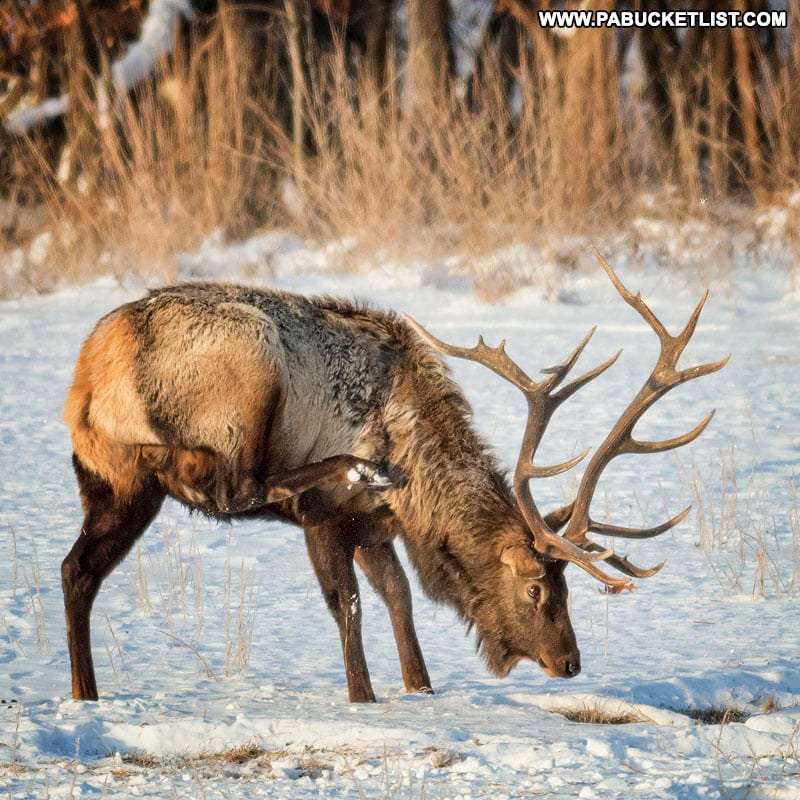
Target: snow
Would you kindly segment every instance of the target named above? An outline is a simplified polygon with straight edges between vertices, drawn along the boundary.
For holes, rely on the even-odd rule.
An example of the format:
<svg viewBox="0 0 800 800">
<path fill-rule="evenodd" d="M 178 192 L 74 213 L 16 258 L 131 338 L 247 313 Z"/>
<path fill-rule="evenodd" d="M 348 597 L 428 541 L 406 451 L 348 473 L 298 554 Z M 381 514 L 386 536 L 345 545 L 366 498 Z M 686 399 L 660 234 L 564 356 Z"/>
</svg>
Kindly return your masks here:
<svg viewBox="0 0 800 800">
<path fill-rule="evenodd" d="M 130 46 L 124 57 L 120 59 L 112 65 L 112 78 L 118 90 L 125 91 L 134 86 L 141 80 L 151 74 L 159 60 L 171 52 L 177 23 L 181 18 L 190 19 L 194 14 L 190 0 L 152 0 L 146 17 L 143 21 L 139 39 Z"/>
<path fill-rule="evenodd" d="M 598 493 L 594 513 L 620 524 L 654 524 L 692 503 L 694 510 L 680 526 L 656 540 L 620 544 L 641 565 L 668 559 L 664 570 L 629 593 L 610 596 L 578 568 L 568 568 L 572 617 L 582 652 L 583 674 L 567 682 L 549 678 L 534 664 L 522 663 L 503 681 L 488 675 L 460 621 L 415 591 L 415 618 L 436 694 L 405 696 L 387 614 L 364 580 L 362 600 L 367 657 L 379 703 L 366 706 L 348 704 L 338 636 L 313 577 L 300 530 L 275 521 L 218 525 L 168 504 L 132 554 L 104 583 L 93 613 L 94 652 L 101 698 L 96 704 L 71 700 L 58 566 L 78 534 L 81 516 L 60 409 L 81 341 L 102 314 L 144 290 L 111 281 L 0 303 L 0 771 L 0 794 L 10 797 L 289 798 L 716 798 L 796 800 L 800 795 L 800 572 L 800 522 L 796 472 L 800 452 L 798 296 L 782 270 L 732 260 L 727 270 L 693 279 L 685 270 L 632 265 L 605 253 L 629 287 L 641 292 L 673 331 L 683 325 L 707 282 L 712 292 L 683 365 L 734 355 L 723 371 L 676 390 L 641 421 L 639 438 L 674 436 L 694 426 L 712 406 L 718 412 L 702 438 L 679 453 L 619 459 L 609 468 Z M 184 276 L 246 279 L 306 293 L 354 294 L 407 313 L 445 340 L 470 347 L 482 332 L 490 346 L 506 338 L 509 353 L 533 372 L 562 360 L 595 322 L 599 327 L 580 362 L 586 369 L 624 346 L 620 361 L 556 412 L 538 463 L 556 463 L 599 441 L 649 372 L 656 350 L 655 337 L 615 293 L 601 269 L 580 269 L 569 279 L 520 289 L 496 304 L 484 303 L 447 265 L 421 264 L 413 270 L 382 257 L 370 272 L 343 273 L 335 267 L 347 243 L 312 246 L 290 235 L 273 234 L 232 247 L 214 239 L 178 262 Z M 454 372 L 476 408 L 476 421 L 507 465 L 513 465 L 525 418 L 520 393 L 476 364 L 453 362 Z M 545 512 L 567 499 L 576 477 L 570 475 L 534 482 L 534 495 Z M 568 717 L 586 709 L 640 720 L 615 726 L 572 721 Z M 742 720 L 698 725 L 692 715 L 710 709 L 740 709 Z"/>
<path fill-rule="evenodd" d="M 110 71 L 116 93 L 124 94 L 144 78 L 151 74 L 160 60 L 171 52 L 176 27 L 181 18 L 190 19 L 194 13 L 189 0 L 152 0 L 142 25 L 139 39 L 130 46 L 124 56 L 113 63 Z M 36 126 L 67 113 L 71 102 L 69 92 L 57 97 L 52 97 L 35 106 L 24 108 L 10 115 L 4 123 L 6 130 L 13 134 L 29 133 Z M 98 97 L 103 98 L 107 96 L 103 79 L 98 79 Z"/>
</svg>

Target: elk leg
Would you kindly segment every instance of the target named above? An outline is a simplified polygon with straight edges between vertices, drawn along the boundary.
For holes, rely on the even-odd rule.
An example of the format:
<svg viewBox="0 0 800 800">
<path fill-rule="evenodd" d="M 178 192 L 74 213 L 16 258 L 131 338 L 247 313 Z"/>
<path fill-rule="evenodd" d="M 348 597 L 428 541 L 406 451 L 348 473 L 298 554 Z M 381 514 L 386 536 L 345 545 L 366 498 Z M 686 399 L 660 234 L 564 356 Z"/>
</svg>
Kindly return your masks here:
<svg viewBox="0 0 800 800">
<path fill-rule="evenodd" d="M 342 484 L 382 490 L 391 486 L 391 481 L 379 465 L 369 460 L 346 454 L 342 454 L 280 473 L 269 475 L 259 484 L 250 475 L 240 481 L 234 490 L 225 488 L 230 482 L 221 475 L 217 477 L 217 501 L 220 511 L 231 514 L 247 511 L 293 497 L 321 484 Z"/>
<path fill-rule="evenodd" d="M 361 603 L 358 585 L 353 563 L 354 547 L 345 529 L 335 522 L 327 522 L 320 525 L 306 527 L 305 532 L 309 556 L 327 605 L 339 628 L 350 702 L 375 702 L 375 697 L 371 684 L 363 648 L 361 629 Z"/>
<path fill-rule="evenodd" d="M 97 700 L 98 696 L 91 651 L 90 628 L 90 614 L 93 603 L 102 582 L 119 563 L 155 516 L 164 498 L 164 492 L 154 478 L 148 477 L 130 498 L 117 497 L 107 481 L 84 468 L 76 458 L 74 462 L 85 515 L 80 535 L 62 564 L 62 585 L 64 594 L 67 640 L 71 666 L 73 698 L 81 700 Z"/>
<path fill-rule="evenodd" d="M 412 598 L 408 580 L 392 543 L 388 542 L 374 546 L 356 548 L 355 559 L 376 591 L 381 597 L 388 609 L 398 650 L 406 691 L 432 693 L 431 683 L 415 630 L 412 611 Z"/>
</svg>

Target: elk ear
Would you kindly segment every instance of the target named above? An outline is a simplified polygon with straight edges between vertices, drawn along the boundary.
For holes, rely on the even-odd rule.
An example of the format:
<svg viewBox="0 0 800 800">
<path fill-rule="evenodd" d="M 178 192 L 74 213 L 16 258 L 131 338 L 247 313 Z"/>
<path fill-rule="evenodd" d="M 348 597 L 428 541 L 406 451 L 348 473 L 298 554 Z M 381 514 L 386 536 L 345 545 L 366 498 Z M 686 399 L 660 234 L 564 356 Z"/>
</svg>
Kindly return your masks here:
<svg viewBox="0 0 800 800">
<path fill-rule="evenodd" d="M 537 558 L 535 553 L 531 547 L 523 545 L 509 545 L 504 548 L 501 553 L 501 562 L 509 567 L 514 577 L 521 577 L 535 579 L 543 578 L 545 574 L 545 568 L 541 561 Z"/>
</svg>

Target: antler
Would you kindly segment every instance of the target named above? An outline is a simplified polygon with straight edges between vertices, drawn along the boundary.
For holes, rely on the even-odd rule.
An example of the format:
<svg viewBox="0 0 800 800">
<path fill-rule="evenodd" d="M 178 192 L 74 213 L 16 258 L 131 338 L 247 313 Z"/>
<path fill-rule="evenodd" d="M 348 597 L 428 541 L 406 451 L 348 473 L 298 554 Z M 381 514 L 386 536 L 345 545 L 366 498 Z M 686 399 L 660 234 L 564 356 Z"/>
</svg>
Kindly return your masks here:
<svg viewBox="0 0 800 800">
<path fill-rule="evenodd" d="M 573 561 L 597 577 L 602 575 L 591 562 L 611 557 L 612 551 L 600 548 L 591 551 L 575 544 L 553 532 L 543 519 L 534 502 L 530 490 L 529 479 L 536 477 L 549 477 L 569 470 L 586 456 L 590 448 L 562 464 L 545 467 L 534 466 L 533 458 L 551 416 L 560 405 L 580 388 L 610 367 L 619 357 L 621 350 L 606 361 L 572 381 L 558 391 L 554 391 L 563 381 L 580 356 L 594 332 L 593 327 L 562 364 L 542 371 L 547 377 L 539 382 L 533 381 L 505 351 L 505 340 L 494 348 L 488 347 L 480 336 L 476 346 L 471 348 L 458 347 L 441 342 L 406 314 L 406 320 L 421 337 L 438 350 L 447 355 L 474 361 L 485 366 L 520 389 L 527 400 L 528 408 L 527 422 L 514 475 L 513 484 L 519 509 L 532 532 L 535 550 L 546 558 Z"/>
<path fill-rule="evenodd" d="M 590 517 L 589 508 L 601 474 L 610 460 L 623 453 L 662 452 L 691 442 L 701 434 L 713 417 L 713 411 L 696 427 L 684 435 L 658 442 L 642 442 L 632 437 L 632 430 L 645 411 L 672 388 L 691 379 L 717 371 L 726 364 L 730 356 L 716 362 L 678 371 L 676 364 L 693 333 L 707 296 L 703 297 L 680 334 L 672 337 L 638 293 L 633 297 L 595 248 L 595 254 L 623 299 L 637 311 L 657 334 L 661 343 L 661 353 L 651 375 L 621 416 L 588 464 L 574 502 L 542 518 L 531 496 L 529 480 L 535 477 L 548 477 L 566 471 L 581 461 L 589 450 L 559 465 L 544 468 L 533 464 L 534 455 L 553 413 L 565 400 L 612 365 L 622 351 L 555 392 L 577 361 L 595 330 L 590 331 L 562 364 L 542 371 L 547 377 L 536 383 L 505 353 L 505 340 L 494 348 L 488 347 L 480 336 L 476 347 L 464 348 L 447 344 L 433 336 L 407 315 L 406 320 L 422 338 L 442 353 L 482 364 L 521 390 L 528 403 L 527 422 L 514 474 L 513 484 L 518 506 L 532 533 L 535 550 L 543 557 L 573 562 L 607 585 L 621 587 L 627 585 L 630 579 L 614 577 L 601 570 L 595 562 L 604 561 L 627 576 L 641 578 L 655 574 L 665 562 L 647 570 L 639 567 L 587 538 L 588 531 L 624 538 L 647 538 L 659 535 L 680 522 L 688 513 L 688 508 L 666 522 L 651 528 L 630 528 L 598 522 Z M 565 524 L 567 529 L 562 537 L 557 533 Z"/>
<path fill-rule="evenodd" d="M 689 508 L 662 524 L 651 528 L 629 528 L 597 522 L 590 517 L 589 508 L 601 474 L 610 461 L 624 453 L 655 453 L 677 448 L 694 440 L 703 432 L 714 416 L 713 410 L 692 430 L 680 436 L 661 441 L 646 442 L 635 439 L 632 434 L 633 428 L 646 411 L 670 390 L 693 379 L 718 371 L 728 362 L 730 355 L 716 362 L 678 370 L 677 363 L 693 334 L 708 294 L 704 294 L 682 331 L 676 336 L 671 335 L 638 293 L 634 297 L 621 282 L 605 259 L 593 247 L 593 252 L 623 299 L 639 313 L 657 335 L 661 346 L 660 354 L 651 374 L 592 457 L 581 480 L 564 535 L 566 539 L 583 548 L 593 551 L 599 547 L 585 536 L 590 531 L 612 536 L 637 539 L 654 537 L 677 525 L 689 512 Z M 631 577 L 647 577 L 660 569 L 664 562 L 649 570 L 640 569 L 623 558 L 615 556 L 606 561 Z"/>
</svg>

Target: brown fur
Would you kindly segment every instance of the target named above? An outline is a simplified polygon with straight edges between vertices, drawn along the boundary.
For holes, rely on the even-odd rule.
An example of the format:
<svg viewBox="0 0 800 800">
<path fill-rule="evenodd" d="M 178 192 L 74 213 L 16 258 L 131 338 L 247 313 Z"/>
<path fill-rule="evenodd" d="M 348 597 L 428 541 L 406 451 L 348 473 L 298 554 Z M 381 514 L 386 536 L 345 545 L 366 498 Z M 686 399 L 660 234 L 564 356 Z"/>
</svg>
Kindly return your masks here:
<svg viewBox="0 0 800 800">
<path fill-rule="evenodd" d="M 488 448 L 472 427 L 470 406 L 438 356 L 396 315 L 333 299 L 314 299 L 219 284 L 190 284 L 161 290 L 116 310 L 99 322 L 81 350 L 63 413 L 71 432 L 85 516 L 83 534 L 63 564 L 63 574 L 75 697 L 97 697 L 89 649 L 88 616 L 100 582 L 146 527 L 166 493 L 201 511 L 225 517 L 240 512 L 278 514 L 304 526 L 309 554 L 325 598 L 341 632 L 350 700 L 374 700 L 361 642 L 359 592 L 352 564 L 356 561 L 388 604 L 408 690 L 429 690 L 430 682 L 413 627 L 410 592 L 391 540 L 401 535 L 425 593 L 452 606 L 473 627 L 489 668 L 502 676 L 521 658 L 537 659 L 550 674 L 568 676 L 578 671 L 579 657 L 567 612 L 563 565 L 548 565 L 533 553 L 531 535 Z M 354 466 L 383 463 L 395 487 L 386 492 L 350 487 Z M 531 586 L 541 587 L 541 602 L 530 600 Z M 518 569 L 526 551 L 535 568 Z M 512 568 L 508 552 L 518 554 Z"/>
<path fill-rule="evenodd" d="M 151 469 L 168 494 L 192 507 L 207 507 L 211 502 L 212 493 L 210 488 L 216 476 L 218 457 L 211 451 L 202 449 L 186 450 L 161 446 L 143 446 L 141 450 L 142 463 Z"/>
<path fill-rule="evenodd" d="M 74 451 L 86 467 L 106 480 L 120 497 L 131 497 L 141 473 L 138 467 L 139 445 L 159 442 L 147 423 L 143 400 L 133 384 L 139 345 L 124 314 L 116 313 L 101 320 L 82 348 L 76 364 L 74 380 L 68 392 L 62 416 L 71 433 Z"/>
</svg>

